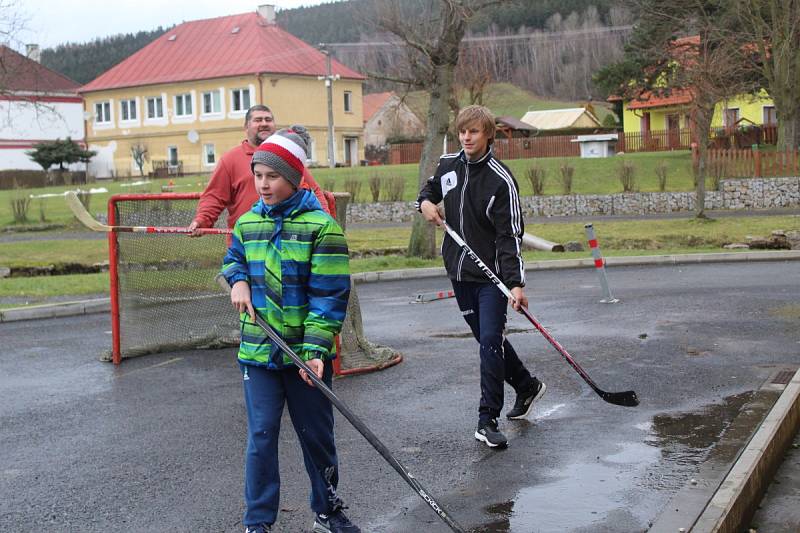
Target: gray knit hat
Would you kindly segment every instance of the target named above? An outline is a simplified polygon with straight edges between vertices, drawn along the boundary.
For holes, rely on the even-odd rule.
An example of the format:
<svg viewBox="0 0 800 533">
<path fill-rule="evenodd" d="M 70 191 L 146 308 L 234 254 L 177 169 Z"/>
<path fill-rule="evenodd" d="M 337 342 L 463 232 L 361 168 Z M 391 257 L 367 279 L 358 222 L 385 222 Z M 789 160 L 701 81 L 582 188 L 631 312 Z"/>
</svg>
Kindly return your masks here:
<svg viewBox="0 0 800 533">
<path fill-rule="evenodd" d="M 255 169 L 254 165 L 258 163 L 266 165 L 280 174 L 297 188 L 301 180 L 308 149 L 306 140 L 301 135 L 290 128 L 284 128 L 272 135 L 263 142 L 254 153 L 251 164 L 251 170 Z M 307 138 L 309 136 L 303 127 L 303 132 Z"/>
</svg>

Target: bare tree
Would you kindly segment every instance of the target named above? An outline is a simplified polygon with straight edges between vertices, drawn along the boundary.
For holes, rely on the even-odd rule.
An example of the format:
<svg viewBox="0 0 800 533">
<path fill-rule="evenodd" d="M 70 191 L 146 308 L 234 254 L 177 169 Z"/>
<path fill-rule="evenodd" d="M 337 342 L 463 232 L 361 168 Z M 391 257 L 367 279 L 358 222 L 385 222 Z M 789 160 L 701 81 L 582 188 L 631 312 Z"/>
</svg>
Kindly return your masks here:
<svg viewBox="0 0 800 533">
<path fill-rule="evenodd" d="M 449 127 L 455 71 L 458 64 L 461 45 L 470 19 L 480 10 L 508 0 L 422 0 L 399 2 L 388 0 L 376 0 L 374 20 L 379 27 L 400 39 L 405 44 L 407 71 L 397 81 L 429 91 L 430 97 L 427 114 L 426 130 L 419 167 L 418 181 L 420 188 L 435 171 L 444 139 Z M 436 254 L 434 229 L 419 215 L 415 218 L 407 254 L 411 256 L 433 258 Z"/>
<path fill-rule="evenodd" d="M 456 102 L 458 102 L 458 93 L 464 90 L 467 94 L 467 104 L 484 105 L 484 94 L 487 86 L 493 79 L 492 68 L 493 54 L 491 42 L 473 46 L 466 46 L 462 50 L 455 73 L 454 91 L 456 95 Z"/>
<path fill-rule="evenodd" d="M 597 98 L 606 97 L 592 83 L 592 75 L 600 68 L 622 57 L 624 43 L 631 30 L 631 16 L 627 10 L 616 6 L 609 11 L 610 26 L 604 25 L 596 9 L 591 5 L 582 12 L 563 17 L 557 14 L 549 18 L 546 30 L 525 28 L 499 30 L 492 25 L 481 34 L 467 34 L 461 42 L 458 70 L 469 63 L 467 56 L 474 57 L 473 50 L 480 60 L 486 59 L 492 81 L 507 82 L 532 91 L 541 96 L 571 100 L 582 100 L 591 95 Z M 328 43 L 338 60 L 360 72 L 371 73 L 367 85 L 370 91 L 394 90 L 401 93 L 396 80 L 407 75 L 409 62 L 401 40 L 390 35 L 376 33 L 362 36 L 360 43 Z"/>
<path fill-rule="evenodd" d="M 730 3 L 725 0 L 673 0 L 667 3 L 656 0 L 636 0 L 641 16 L 627 49 L 628 63 L 621 71 L 630 75 L 634 70 L 633 83 L 624 84 L 625 96 L 646 99 L 653 95 L 665 95 L 682 92 L 691 96 L 688 108 L 699 154 L 696 166 L 696 203 L 695 210 L 697 218 L 707 218 L 704 212 L 706 165 L 711 123 L 716 105 L 733 97 L 757 92 L 757 83 L 748 72 L 747 65 L 741 59 L 743 44 Z"/>
<path fill-rule="evenodd" d="M 744 38 L 748 40 L 745 50 L 757 50 L 757 53 L 745 54 L 744 60 L 749 60 L 750 65 L 764 80 L 765 87 L 774 102 L 778 123 L 778 145 L 782 148 L 797 148 L 800 144 L 800 59 L 800 0 L 736 0 L 736 11 L 742 24 L 740 30 Z"/>
<path fill-rule="evenodd" d="M 137 143 L 132 144 L 130 148 L 131 156 L 133 160 L 140 172 L 140 176 L 144 176 L 143 168 L 145 163 L 149 158 L 148 149 L 147 145 L 140 141 L 135 142 Z"/>
<path fill-rule="evenodd" d="M 66 126 L 68 120 L 58 111 L 57 107 L 42 100 L 37 93 L 47 91 L 45 87 L 40 86 L 42 81 L 36 72 L 32 58 L 15 51 L 23 48 L 24 44 L 19 36 L 27 30 L 28 17 L 22 14 L 19 0 L 0 0 L 0 98 L 8 101 L 4 116 L 0 118 L 0 125 L 14 130 L 21 111 L 31 110 L 42 127 L 51 127 L 54 119 Z"/>
</svg>

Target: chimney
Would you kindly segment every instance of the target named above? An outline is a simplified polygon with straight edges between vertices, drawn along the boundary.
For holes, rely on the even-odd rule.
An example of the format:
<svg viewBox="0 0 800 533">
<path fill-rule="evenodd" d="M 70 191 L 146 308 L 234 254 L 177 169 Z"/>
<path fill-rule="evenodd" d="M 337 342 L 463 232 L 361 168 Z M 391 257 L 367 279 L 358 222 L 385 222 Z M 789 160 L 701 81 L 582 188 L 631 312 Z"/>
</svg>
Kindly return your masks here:
<svg viewBox="0 0 800 533">
<path fill-rule="evenodd" d="M 261 18 L 268 24 L 276 24 L 275 6 L 271 4 L 264 4 L 258 6 L 258 13 Z"/>
<path fill-rule="evenodd" d="M 26 56 L 33 61 L 40 62 L 41 56 L 40 48 L 38 44 L 26 44 Z"/>
</svg>

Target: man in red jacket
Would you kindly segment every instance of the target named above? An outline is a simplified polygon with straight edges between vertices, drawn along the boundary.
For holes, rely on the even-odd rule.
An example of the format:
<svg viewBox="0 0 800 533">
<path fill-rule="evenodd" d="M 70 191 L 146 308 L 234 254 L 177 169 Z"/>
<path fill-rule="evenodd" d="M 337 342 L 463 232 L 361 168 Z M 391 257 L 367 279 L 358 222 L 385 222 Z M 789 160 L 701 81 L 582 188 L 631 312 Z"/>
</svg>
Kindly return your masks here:
<svg viewBox="0 0 800 533">
<path fill-rule="evenodd" d="M 274 116 L 267 106 L 258 104 L 249 108 L 245 117 L 245 127 L 246 139 L 239 145 L 225 153 L 220 159 L 205 190 L 201 196 L 194 219 L 189 226 L 195 236 L 201 235 L 197 228 L 213 227 L 223 209 L 228 209 L 227 225 L 232 229 L 239 216 L 248 211 L 259 197 L 255 189 L 251 165 L 253 154 L 261 143 L 276 131 Z M 299 187 L 312 190 L 325 211 L 330 214 L 328 203 L 320 188 L 308 171 L 305 169 Z M 308 135 L 304 127 L 292 126 L 300 136 Z"/>
</svg>

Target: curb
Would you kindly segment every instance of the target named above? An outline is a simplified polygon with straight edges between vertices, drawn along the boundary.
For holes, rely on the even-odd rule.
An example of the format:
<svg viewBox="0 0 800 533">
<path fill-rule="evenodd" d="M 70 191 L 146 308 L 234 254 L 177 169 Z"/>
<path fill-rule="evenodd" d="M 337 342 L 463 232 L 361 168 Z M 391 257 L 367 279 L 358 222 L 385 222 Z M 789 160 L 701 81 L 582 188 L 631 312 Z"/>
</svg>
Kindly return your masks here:
<svg viewBox="0 0 800 533">
<path fill-rule="evenodd" d="M 749 261 L 800 260 L 800 250 L 790 250 L 788 251 L 741 252 L 707 253 L 675 255 L 633 256 L 605 257 L 606 266 L 674 265 L 683 264 Z M 429 267 L 425 268 L 356 273 L 351 276 L 353 281 L 359 283 L 416 279 L 445 276 L 446 272 L 445 267 Z M 589 258 L 576 259 L 552 260 L 526 262 L 526 271 L 594 267 L 594 258 Z"/>
<path fill-rule="evenodd" d="M 606 266 L 670 265 L 727 262 L 790 260 L 800 260 L 800 250 L 784 251 L 703 253 L 697 254 L 609 257 L 605 259 Z M 110 311 L 110 297 L 99 299 L 59 303 L 0 310 L 0 323 L 25 320 L 60 317 L 105 312 Z M 354 273 L 351 278 L 354 283 L 365 283 L 442 277 L 447 275 L 444 266 L 423 268 Z M 584 268 L 594 268 L 594 260 L 590 258 L 526 262 L 526 271 Z"/>
<path fill-rule="evenodd" d="M 106 312 L 110 311 L 110 298 L 102 298 L 97 299 L 50 304 L 18 308 L 13 308 L 5 310 L 0 310 L 0 323 L 36 319 L 61 317 Z"/>
<path fill-rule="evenodd" d="M 736 533 L 742 530 L 753 515 L 762 499 L 794 436 L 800 427 L 800 371 L 798 369 L 756 432 L 749 441 L 691 529 L 691 533 Z"/>
</svg>

